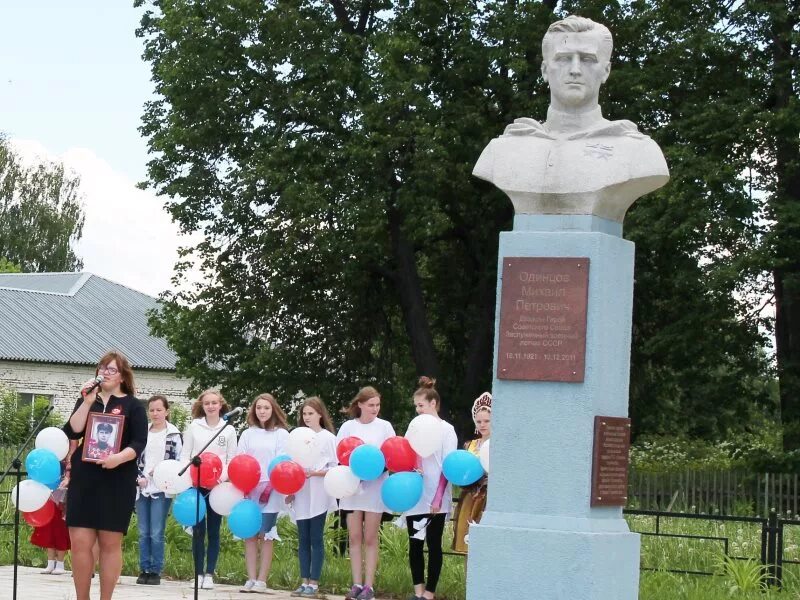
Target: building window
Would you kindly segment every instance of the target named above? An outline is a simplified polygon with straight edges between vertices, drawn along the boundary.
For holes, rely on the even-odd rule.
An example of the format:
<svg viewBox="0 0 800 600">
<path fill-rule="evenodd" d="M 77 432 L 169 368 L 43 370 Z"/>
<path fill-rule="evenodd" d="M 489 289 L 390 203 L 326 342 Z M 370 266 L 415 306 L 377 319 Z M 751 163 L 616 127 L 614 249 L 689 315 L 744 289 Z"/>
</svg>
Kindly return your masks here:
<svg viewBox="0 0 800 600">
<path fill-rule="evenodd" d="M 32 405 L 35 399 L 40 402 L 49 402 L 53 399 L 53 394 L 42 394 L 26 392 L 18 392 L 18 409 L 29 407 Z"/>
</svg>

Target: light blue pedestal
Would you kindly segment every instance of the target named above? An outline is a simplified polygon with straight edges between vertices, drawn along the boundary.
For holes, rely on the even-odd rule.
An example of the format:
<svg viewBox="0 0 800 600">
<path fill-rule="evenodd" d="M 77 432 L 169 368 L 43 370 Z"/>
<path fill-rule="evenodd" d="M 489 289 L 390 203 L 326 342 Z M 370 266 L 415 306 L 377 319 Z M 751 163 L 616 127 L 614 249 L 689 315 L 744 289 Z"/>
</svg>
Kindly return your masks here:
<svg viewBox="0 0 800 600">
<path fill-rule="evenodd" d="M 470 527 L 467 600 L 488 600 L 502 596 L 535 600 L 632 600 L 638 598 L 640 540 L 638 534 L 630 533 L 620 507 L 590 507 L 594 416 L 599 415 L 625 417 L 628 413 L 628 395 L 633 284 L 634 244 L 621 238 L 621 225 L 591 216 L 517 216 L 514 231 L 500 235 L 493 393 L 491 464 L 487 509 L 480 524 Z M 502 261 L 507 257 L 590 257 L 585 375 L 583 383 L 513 381 L 496 379 Z"/>
</svg>

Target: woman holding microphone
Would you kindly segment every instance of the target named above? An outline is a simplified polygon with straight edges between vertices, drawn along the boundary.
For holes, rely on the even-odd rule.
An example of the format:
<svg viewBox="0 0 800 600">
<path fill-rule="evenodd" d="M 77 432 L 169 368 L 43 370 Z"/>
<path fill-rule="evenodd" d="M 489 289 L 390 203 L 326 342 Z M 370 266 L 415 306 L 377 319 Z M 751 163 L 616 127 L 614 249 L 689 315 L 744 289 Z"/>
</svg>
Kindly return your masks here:
<svg viewBox="0 0 800 600">
<path fill-rule="evenodd" d="M 98 542 L 100 553 L 100 600 L 111 600 L 115 586 L 122 570 L 122 539 L 128 529 L 136 498 L 137 458 L 145 448 L 148 433 L 146 411 L 135 395 L 133 374 L 127 358 L 119 352 L 110 351 L 99 360 L 95 375 L 103 377 L 99 386 L 94 386 L 96 380 L 91 380 L 82 385 L 82 397 L 77 402 L 69 419 L 63 428 L 69 439 L 82 439 L 80 446 L 71 458 L 71 478 L 67 493 L 66 523 L 69 529 L 71 542 L 73 577 L 77 600 L 89 600 L 91 580 L 94 570 L 93 546 Z M 87 423 L 92 415 L 98 413 L 122 418 L 114 439 L 120 449 L 96 460 L 84 460 L 83 451 L 88 438 L 92 438 L 92 431 L 87 431 Z"/>
</svg>

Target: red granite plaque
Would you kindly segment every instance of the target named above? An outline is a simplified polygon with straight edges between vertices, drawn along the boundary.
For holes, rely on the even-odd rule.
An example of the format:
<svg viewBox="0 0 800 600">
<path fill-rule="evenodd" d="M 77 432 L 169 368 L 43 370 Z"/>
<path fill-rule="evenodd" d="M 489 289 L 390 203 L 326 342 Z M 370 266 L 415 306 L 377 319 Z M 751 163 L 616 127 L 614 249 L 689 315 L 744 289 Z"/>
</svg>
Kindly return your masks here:
<svg viewBox="0 0 800 600">
<path fill-rule="evenodd" d="M 580 382 L 584 380 L 589 269 L 589 258 L 507 257 L 503 262 L 497 370 L 498 379 L 543 381 Z"/>
<path fill-rule="evenodd" d="M 594 423 L 594 435 L 593 458 L 591 493 L 591 506 L 626 506 L 628 493 L 628 479 L 630 436 L 630 418 L 596 416 Z"/>
</svg>

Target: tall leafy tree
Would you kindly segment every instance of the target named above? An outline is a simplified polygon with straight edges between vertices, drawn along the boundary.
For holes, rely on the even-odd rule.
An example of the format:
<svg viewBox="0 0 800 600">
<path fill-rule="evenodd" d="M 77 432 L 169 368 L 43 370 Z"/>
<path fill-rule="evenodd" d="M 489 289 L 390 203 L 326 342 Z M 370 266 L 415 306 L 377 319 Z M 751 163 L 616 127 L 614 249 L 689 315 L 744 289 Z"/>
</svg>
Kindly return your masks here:
<svg viewBox="0 0 800 600">
<path fill-rule="evenodd" d="M 756 109 L 747 128 L 755 134 L 757 163 L 755 170 L 759 186 L 769 199 L 765 216 L 771 225 L 763 246 L 767 267 L 772 277 L 771 288 L 775 311 L 775 346 L 779 384 L 781 418 L 784 426 L 784 449 L 800 450 L 800 99 L 800 4 L 795 0 L 756 0 L 737 4 L 731 20 L 734 32 L 747 46 L 748 65 L 756 84 L 751 91 L 751 99 Z"/>
<path fill-rule="evenodd" d="M 0 259 L 14 264 L 16 268 L 25 272 L 48 272 L 73 271 L 82 269 L 82 260 L 74 253 L 74 244 L 81 238 L 84 221 L 84 214 L 80 196 L 80 181 L 78 177 L 66 172 L 62 164 L 44 162 L 31 166 L 26 166 L 5 140 L 0 137 Z"/>
<path fill-rule="evenodd" d="M 417 373 L 438 377 L 451 412 L 467 432 L 469 403 L 490 384 L 498 233 L 511 227 L 512 209 L 507 197 L 469 174 L 484 145 L 517 116 L 544 116 L 550 96 L 539 75 L 541 37 L 556 15 L 555 3 L 514 0 L 492 2 L 363 0 L 215 1 L 170 0 L 152 3 L 139 29 L 159 96 L 145 111 L 142 129 L 150 144 L 149 184 L 168 198 L 168 209 L 186 231 L 204 231 L 205 241 L 187 251 L 175 277 L 194 264 L 207 276 L 201 284 L 167 295 L 152 325 L 179 353 L 179 369 L 202 385 L 220 383 L 240 397 L 261 389 L 318 391 L 336 403 L 347 401 L 360 383 L 378 383 L 391 410 L 406 410 Z M 757 398 L 748 382 L 763 373 L 758 334 L 744 290 L 745 268 L 759 271 L 750 251 L 759 239 L 757 209 L 740 175 L 751 159 L 752 140 L 741 141 L 735 127 L 753 111 L 742 94 L 750 89 L 740 46 L 718 26 L 731 15 L 723 2 L 701 7 L 675 0 L 658 3 L 567 3 L 561 8 L 607 23 L 618 38 L 615 64 L 602 102 L 608 117 L 634 119 L 663 146 L 674 175 L 669 188 L 638 203 L 627 221 L 627 235 L 638 243 L 632 382 L 633 413 L 640 431 L 688 431 L 710 437 L 738 424 Z M 707 75 L 716 69 L 734 78 L 724 90 Z"/>
</svg>

